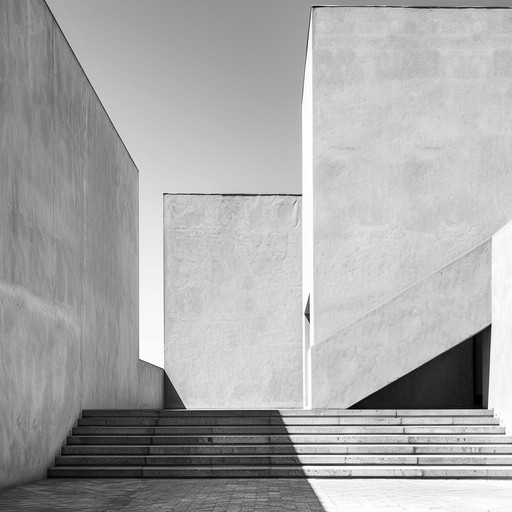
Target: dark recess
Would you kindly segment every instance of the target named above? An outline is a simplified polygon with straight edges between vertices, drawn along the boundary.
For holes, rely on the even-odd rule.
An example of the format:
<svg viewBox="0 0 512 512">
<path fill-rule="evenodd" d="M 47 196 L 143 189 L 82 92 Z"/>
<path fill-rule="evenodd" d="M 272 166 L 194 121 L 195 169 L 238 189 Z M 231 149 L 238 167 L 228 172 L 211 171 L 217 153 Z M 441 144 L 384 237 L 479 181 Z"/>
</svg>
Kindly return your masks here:
<svg viewBox="0 0 512 512">
<path fill-rule="evenodd" d="M 362 400 L 351 407 L 353 409 L 378 409 L 455 408 L 487 408 L 489 372 L 490 338 L 491 325 L 487 328 L 442 354 Z"/>
</svg>

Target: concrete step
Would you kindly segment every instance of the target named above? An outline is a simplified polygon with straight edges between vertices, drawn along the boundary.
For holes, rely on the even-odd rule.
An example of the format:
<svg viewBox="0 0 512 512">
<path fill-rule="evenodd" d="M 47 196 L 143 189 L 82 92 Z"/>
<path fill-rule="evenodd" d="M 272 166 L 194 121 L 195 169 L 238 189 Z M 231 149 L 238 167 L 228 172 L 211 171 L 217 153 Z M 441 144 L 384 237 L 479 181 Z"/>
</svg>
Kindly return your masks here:
<svg viewBox="0 0 512 512">
<path fill-rule="evenodd" d="M 499 425 L 500 421 L 498 417 L 482 416 L 478 417 L 464 416 L 442 417 L 436 416 L 426 416 L 422 417 L 409 416 L 405 417 L 399 417 L 400 424 L 405 425 Z"/>
<path fill-rule="evenodd" d="M 196 466 L 135 466 L 131 467 L 119 466 L 66 466 L 49 468 L 48 477 L 109 478 L 270 478 L 274 477 L 301 478 L 433 478 L 512 478 L 512 468 L 507 466 L 488 466 L 476 465 L 454 466 L 432 466 L 424 467 L 412 465 L 388 466 L 384 465 L 372 466 L 364 465 L 352 466 L 348 465 L 330 466 L 315 465 L 307 466 L 266 465 L 258 466 Z"/>
<path fill-rule="evenodd" d="M 78 419 L 78 426 L 136 426 L 140 427 L 149 426 L 280 426 L 306 426 L 365 425 L 371 425 L 375 426 L 384 425 L 392 426 L 397 425 L 499 425 L 499 418 L 487 416 L 438 417 L 434 416 L 415 417 L 411 416 L 405 417 L 363 416 L 334 417 L 330 416 L 310 417 L 301 416 L 297 417 L 268 417 L 262 416 L 244 417 L 130 417 L 92 417 Z"/>
<path fill-rule="evenodd" d="M 416 416 L 420 417 L 439 416 L 448 416 L 452 417 L 457 416 L 494 416 L 494 409 L 398 409 L 396 412 L 397 416 Z"/>
<path fill-rule="evenodd" d="M 99 410 L 86 410 L 82 411 L 82 417 L 195 417 L 271 417 L 307 417 L 330 416 L 339 417 L 362 416 L 385 416 L 389 417 L 406 416 L 416 416 L 420 417 L 427 416 L 445 417 L 462 416 L 494 416 L 493 409 L 384 409 L 380 410 L 370 409 L 314 409 L 310 410 L 296 409 L 262 410 L 225 410 L 207 409 L 201 410 L 167 409 L 157 410 L 143 409 Z"/>
<path fill-rule="evenodd" d="M 410 426 L 339 425 L 333 426 L 320 425 L 312 426 L 266 426 L 203 426 L 127 427 L 102 426 L 96 427 L 75 427 L 72 431 L 73 435 L 124 435 L 129 436 L 136 435 L 261 435 L 286 434 L 291 435 L 296 434 L 311 435 L 334 434 L 358 435 L 371 434 L 448 434 L 452 435 L 473 434 L 479 434 L 492 435 L 505 433 L 505 427 L 494 425 L 450 425 L 438 426 L 434 425 Z"/>
<path fill-rule="evenodd" d="M 151 455 L 145 456 L 123 455 L 100 455 L 60 456 L 56 458 L 56 466 L 149 466 L 158 465 L 162 466 L 217 465 L 250 465 L 327 465 L 331 466 L 340 465 L 430 465 L 438 466 L 443 465 L 482 465 L 489 466 L 508 465 L 512 467 L 512 455 L 394 455 L 390 454 L 382 455 L 349 455 L 327 454 L 303 455 L 252 455 L 216 455 L 212 456 L 198 455 L 183 456 L 179 455 Z"/>
<path fill-rule="evenodd" d="M 239 435 L 185 436 L 187 435 L 168 436 L 162 435 L 158 436 L 94 435 L 75 435 L 67 438 L 67 444 L 72 445 L 88 444 L 93 445 L 210 445 L 219 444 L 223 445 L 272 444 L 404 444 L 483 444 L 497 444 L 512 443 L 512 437 L 498 434 L 488 435 L 467 435 L 463 434 L 445 435 L 402 435 L 398 434 L 390 435 L 375 434 L 365 435 L 253 435 L 247 436 Z"/>
<path fill-rule="evenodd" d="M 49 473 L 49 477 L 189 478 L 299 477 L 350 478 L 512 478 L 512 437 L 505 435 L 505 430 L 492 410 L 474 409 L 440 410 L 347 410 L 325 409 L 311 411 L 286 409 L 282 410 L 116 410 L 85 410 Z"/>
<path fill-rule="evenodd" d="M 374 444 L 323 444 L 295 445 L 289 444 L 261 445 L 251 445 L 139 445 L 132 446 L 120 445 L 67 445 L 62 448 L 62 455 L 213 455 L 245 455 L 298 454 L 389 454 L 393 455 L 410 454 L 505 454 L 512 455 L 512 445 L 466 445 L 462 444 L 450 445 L 442 445 L 387 444 L 382 445 Z"/>
</svg>

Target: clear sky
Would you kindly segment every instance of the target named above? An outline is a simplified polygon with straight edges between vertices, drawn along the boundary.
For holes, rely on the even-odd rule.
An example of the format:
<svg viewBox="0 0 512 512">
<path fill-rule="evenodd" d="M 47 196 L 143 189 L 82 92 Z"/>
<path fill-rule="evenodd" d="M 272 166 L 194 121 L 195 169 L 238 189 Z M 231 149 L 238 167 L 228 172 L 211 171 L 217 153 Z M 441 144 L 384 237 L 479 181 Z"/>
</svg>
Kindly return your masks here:
<svg viewBox="0 0 512 512">
<path fill-rule="evenodd" d="M 162 195 L 167 192 L 276 193 L 301 193 L 301 105 L 302 77 L 310 6 L 316 2 L 302 0 L 46 0 L 139 169 L 140 211 L 140 357 L 163 367 L 163 252 Z M 458 2 L 407 2 L 407 5 L 477 5 L 509 6 L 511 0 L 488 2 L 481 0 Z M 382 3 L 353 1 L 345 5 L 378 5 Z M 401 5 L 405 2 L 389 2 L 385 5 Z"/>
</svg>

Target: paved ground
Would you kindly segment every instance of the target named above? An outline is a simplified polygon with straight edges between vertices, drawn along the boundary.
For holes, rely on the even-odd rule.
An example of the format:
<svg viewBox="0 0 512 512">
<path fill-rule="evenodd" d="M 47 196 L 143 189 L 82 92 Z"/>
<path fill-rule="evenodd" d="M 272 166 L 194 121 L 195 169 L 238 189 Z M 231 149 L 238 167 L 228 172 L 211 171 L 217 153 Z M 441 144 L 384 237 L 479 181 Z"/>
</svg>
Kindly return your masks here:
<svg viewBox="0 0 512 512">
<path fill-rule="evenodd" d="M 24 486 L 0 493 L 0 511 L 35 511 L 39 512 L 62 511 L 104 512 L 109 511 L 158 512 L 162 511 L 185 512 L 238 512 L 267 511 L 334 512 L 413 511 L 512 512 L 512 481 L 422 480 L 295 480 L 277 479 L 161 480 L 85 480 L 55 479 Z"/>
</svg>

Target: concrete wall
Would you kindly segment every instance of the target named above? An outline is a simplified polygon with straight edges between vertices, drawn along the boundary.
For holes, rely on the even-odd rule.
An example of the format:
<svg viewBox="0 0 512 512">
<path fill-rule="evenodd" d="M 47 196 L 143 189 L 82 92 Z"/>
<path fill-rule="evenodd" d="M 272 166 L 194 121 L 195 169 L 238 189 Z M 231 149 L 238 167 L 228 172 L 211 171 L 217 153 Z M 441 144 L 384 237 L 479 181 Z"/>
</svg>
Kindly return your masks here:
<svg viewBox="0 0 512 512">
<path fill-rule="evenodd" d="M 175 390 L 175 400 L 188 408 L 225 408 L 302 407 L 302 313 L 301 278 L 301 196 L 259 195 L 164 195 L 165 265 L 165 369 Z"/>
<path fill-rule="evenodd" d="M 512 222 L 510 222 L 494 236 L 492 242 L 492 312 L 493 320 L 491 338 L 490 370 L 489 379 L 489 407 L 494 408 L 497 414 L 507 427 L 507 433 L 512 433 L 512 303 Z"/>
<path fill-rule="evenodd" d="M 304 188 L 305 204 L 312 195 L 314 230 L 314 343 L 323 341 L 339 329 L 488 238 L 512 218 L 512 137 L 512 96 L 509 91 L 512 77 L 512 9 L 448 9 L 317 7 L 312 14 L 311 74 L 313 110 L 309 133 L 312 141 L 312 186 Z"/>
<path fill-rule="evenodd" d="M 333 334 L 325 340 L 312 346 L 312 407 L 349 407 L 472 336 L 491 324 L 491 244 L 489 240 L 445 266 Z"/>
<path fill-rule="evenodd" d="M 40 0 L 5 0 L 0 2 L 0 359 L 0 489 L 43 477 L 82 408 L 162 405 L 163 371 L 138 363 L 138 172 L 44 2 Z M 139 394 L 139 382 L 148 388 Z"/>
<path fill-rule="evenodd" d="M 142 360 L 138 360 L 137 371 L 138 377 L 137 382 L 135 407 L 140 408 L 162 408 L 164 404 L 164 395 L 165 375 L 163 369 L 152 364 Z"/>
</svg>

